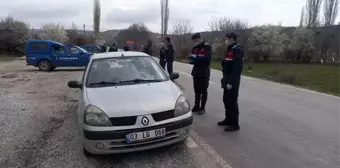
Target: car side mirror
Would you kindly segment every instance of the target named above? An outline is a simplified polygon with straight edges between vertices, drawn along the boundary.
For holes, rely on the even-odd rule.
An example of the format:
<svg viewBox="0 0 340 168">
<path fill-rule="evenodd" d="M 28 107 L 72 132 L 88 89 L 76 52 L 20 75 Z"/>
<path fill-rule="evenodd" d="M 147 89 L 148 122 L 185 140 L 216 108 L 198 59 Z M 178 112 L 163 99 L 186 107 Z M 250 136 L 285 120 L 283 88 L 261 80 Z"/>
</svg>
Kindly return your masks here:
<svg viewBox="0 0 340 168">
<path fill-rule="evenodd" d="M 169 75 L 171 76 L 169 76 L 171 80 L 174 80 L 179 78 L 179 73 L 174 72 Z"/>
<path fill-rule="evenodd" d="M 69 81 L 68 83 L 68 87 L 71 88 L 77 88 L 81 89 L 82 87 L 82 83 L 78 81 Z"/>
</svg>

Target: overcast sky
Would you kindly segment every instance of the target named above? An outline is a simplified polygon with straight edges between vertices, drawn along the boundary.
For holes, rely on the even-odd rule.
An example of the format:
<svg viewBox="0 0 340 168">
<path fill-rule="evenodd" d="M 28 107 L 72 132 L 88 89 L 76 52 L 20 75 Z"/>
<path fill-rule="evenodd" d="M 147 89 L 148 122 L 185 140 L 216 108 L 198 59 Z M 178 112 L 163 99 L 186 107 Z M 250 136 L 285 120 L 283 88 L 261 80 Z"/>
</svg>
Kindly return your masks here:
<svg viewBox="0 0 340 168">
<path fill-rule="evenodd" d="M 286 26 L 298 25 L 301 11 L 301 7 L 305 4 L 305 0 L 170 0 L 170 29 L 172 24 L 180 20 L 190 20 L 195 31 L 199 31 L 208 30 L 208 21 L 225 16 L 230 18 L 246 20 L 250 25 L 271 24 L 277 24 L 280 22 Z M 23 20 L 30 24 L 35 28 L 40 28 L 42 24 L 50 22 L 59 22 L 67 27 L 71 27 L 72 21 L 81 28 L 82 24 L 87 24 L 86 29 L 91 29 L 92 21 L 93 0 L 5 0 L 1 0 L 0 7 L 0 17 L 11 16 Z M 100 0 L 102 9 L 101 26 L 102 31 L 110 29 L 118 29 L 125 28 L 132 23 L 137 22 L 142 22 L 146 24 L 151 31 L 160 32 L 160 0 Z M 337 17 L 337 22 L 340 20 Z"/>
</svg>

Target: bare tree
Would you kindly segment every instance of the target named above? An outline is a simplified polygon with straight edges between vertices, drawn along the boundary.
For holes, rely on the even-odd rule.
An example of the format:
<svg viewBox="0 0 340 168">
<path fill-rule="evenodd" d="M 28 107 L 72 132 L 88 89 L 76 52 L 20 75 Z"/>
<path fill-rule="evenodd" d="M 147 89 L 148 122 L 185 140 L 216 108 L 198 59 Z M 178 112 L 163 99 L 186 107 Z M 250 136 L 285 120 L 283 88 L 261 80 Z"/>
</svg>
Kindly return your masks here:
<svg viewBox="0 0 340 168">
<path fill-rule="evenodd" d="M 94 33 L 94 37 L 96 40 L 99 33 L 100 29 L 100 24 L 101 10 L 100 1 L 98 0 L 94 0 L 93 13 L 93 21 Z"/>
<path fill-rule="evenodd" d="M 175 25 L 174 23 L 172 33 L 175 35 L 183 35 L 187 34 L 192 33 L 193 29 L 192 25 L 191 27 L 191 22 L 188 20 L 180 20 L 182 21 L 178 21 Z"/>
<path fill-rule="evenodd" d="M 180 20 L 182 21 L 178 21 L 175 25 L 174 23 L 172 31 L 174 44 L 175 48 L 178 48 L 180 52 L 180 56 L 187 56 L 188 53 L 190 49 L 190 36 L 193 31 L 193 27 L 191 26 L 191 22 L 188 20 Z"/>
<path fill-rule="evenodd" d="M 229 31 L 241 29 L 245 29 L 248 28 L 248 23 L 240 20 L 234 20 L 224 17 L 217 19 L 212 21 L 208 23 L 211 32 L 212 31 Z"/>
<path fill-rule="evenodd" d="M 339 1 L 337 0 L 325 0 L 324 3 L 324 16 L 323 20 L 324 22 L 324 26 L 329 26 L 334 24 L 337 16 L 338 11 L 338 7 Z M 331 38 L 332 40 L 333 36 L 330 32 L 325 32 L 325 33 L 321 35 L 321 39 L 318 44 L 319 44 L 321 48 L 320 63 L 323 64 L 327 59 L 327 57 L 331 43 Z"/>
<path fill-rule="evenodd" d="M 78 28 L 76 24 L 74 23 L 72 23 L 72 26 L 70 30 L 67 30 L 68 40 L 69 38 L 69 43 L 71 43 L 75 44 L 75 42 L 78 36 Z"/>
<path fill-rule="evenodd" d="M 161 38 L 164 39 L 164 33 L 163 35 L 164 27 L 164 0 L 160 0 L 161 6 Z"/>
<path fill-rule="evenodd" d="M 301 10 L 300 21 L 299 26 L 302 27 L 303 27 L 304 19 L 305 14 L 305 10 L 303 6 Z"/>
<path fill-rule="evenodd" d="M 159 1 L 161 2 L 161 31 L 162 39 L 164 39 L 167 34 L 168 28 L 169 14 L 169 1 L 167 0 L 163 0 Z"/>
<path fill-rule="evenodd" d="M 334 24 L 338 13 L 338 8 L 339 0 L 324 0 L 324 24 L 325 26 L 329 26 Z"/>
<path fill-rule="evenodd" d="M 320 9 L 322 1 L 323 0 L 306 0 L 306 4 L 305 8 L 306 12 L 305 20 L 307 27 L 312 28 L 310 27 L 314 28 L 320 25 L 319 17 Z"/>
</svg>

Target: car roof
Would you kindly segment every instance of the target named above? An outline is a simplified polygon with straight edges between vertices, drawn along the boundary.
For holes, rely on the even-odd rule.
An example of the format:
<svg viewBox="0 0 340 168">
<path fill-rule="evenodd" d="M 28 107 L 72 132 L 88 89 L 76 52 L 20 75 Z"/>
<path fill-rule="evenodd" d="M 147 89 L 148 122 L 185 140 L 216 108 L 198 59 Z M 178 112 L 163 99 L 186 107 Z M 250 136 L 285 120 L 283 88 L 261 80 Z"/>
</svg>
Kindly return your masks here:
<svg viewBox="0 0 340 168">
<path fill-rule="evenodd" d="M 31 43 L 34 42 L 32 43 L 37 42 L 43 42 L 55 44 L 61 45 L 65 45 L 63 44 L 55 41 L 49 40 L 44 40 L 32 39 L 34 40 L 30 39 L 32 40 L 28 40 L 27 43 Z"/>
<path fill-rule="evenodd" d="M 94 54 L 92 57 L 92 59 L 98 59 L 107 58 L 124 57 L 137 57 L 142 56 L 140 57 L 146 56 L 150 56 L 147 54 L 142 52 L 130 51 L 120 51 L 116 52 L 109 52 Z"/>
<path fill-rule="evenodd" d="M 88 46 L 97 46 L 99 45 L 91 44 L 85 44 L 87 45 L 82 45 L 79 47 Z"/>
</svg>

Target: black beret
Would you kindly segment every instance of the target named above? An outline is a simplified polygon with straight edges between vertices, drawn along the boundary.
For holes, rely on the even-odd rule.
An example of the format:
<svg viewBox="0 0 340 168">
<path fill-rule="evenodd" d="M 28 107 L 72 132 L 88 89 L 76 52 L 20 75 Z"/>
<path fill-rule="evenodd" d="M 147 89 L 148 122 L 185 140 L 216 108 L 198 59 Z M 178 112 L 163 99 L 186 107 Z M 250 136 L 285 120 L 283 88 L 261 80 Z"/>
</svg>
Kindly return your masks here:
<svg viewBox="0 0 340 168">
<path fill-rule="evenodd" d="M 201 37 L 200 33 L 195 33 L 192 37 L 191 39 L 193 40 L 201 38 Z"/>
<path fill-rule="evenodd" d="M 235 40 L 237 40 L 237 34 L 234 32 L 228 32 L 225 36 L 225 37 L 232 38 Z"/>
</svg>

